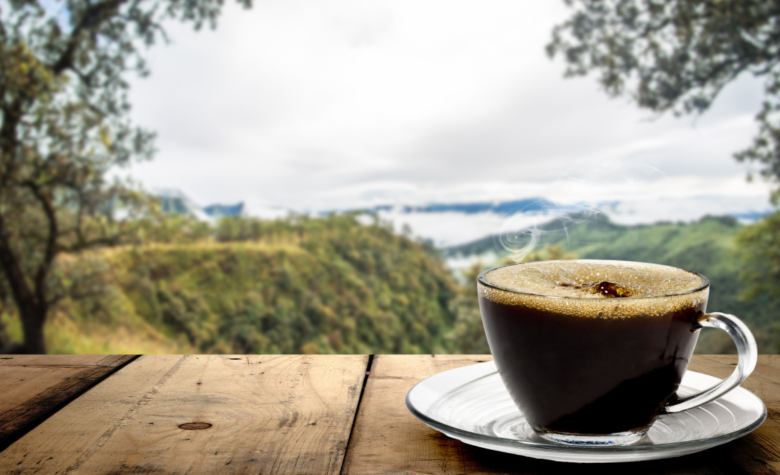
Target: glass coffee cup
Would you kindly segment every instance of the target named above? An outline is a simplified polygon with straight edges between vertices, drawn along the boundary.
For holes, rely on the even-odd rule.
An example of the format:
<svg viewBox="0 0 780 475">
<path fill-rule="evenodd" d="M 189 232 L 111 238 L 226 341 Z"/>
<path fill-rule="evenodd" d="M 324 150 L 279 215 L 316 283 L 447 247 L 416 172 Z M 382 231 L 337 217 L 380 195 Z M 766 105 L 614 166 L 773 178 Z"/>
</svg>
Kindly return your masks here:
<svg viewBox="0 0 780 475">
<path fill-rule="evenodd" d="M 748 328 L 734 316 L 718 313 L 706 313 L 709 279 L 697 273 L 662 265 L 620 261 L 594 260 L 537 261 L 484 270 L 477 278 L 480 310 L 488 342 L 500 375 L 511 397 L 538 435 L 546 439 L 567 444 L 588 445 L 626 445 L 642 439 L 658 415 L 684 411 L 712 401 L 740 384 L 754 369 L 757 358 L 756 343 Z M 733 338 L 738 349 L 739 363 L 731 376 L 712 388 L 697 394 L 681 397 L 676 394 L 702 327 L 721 328 Z"/>
</svg>

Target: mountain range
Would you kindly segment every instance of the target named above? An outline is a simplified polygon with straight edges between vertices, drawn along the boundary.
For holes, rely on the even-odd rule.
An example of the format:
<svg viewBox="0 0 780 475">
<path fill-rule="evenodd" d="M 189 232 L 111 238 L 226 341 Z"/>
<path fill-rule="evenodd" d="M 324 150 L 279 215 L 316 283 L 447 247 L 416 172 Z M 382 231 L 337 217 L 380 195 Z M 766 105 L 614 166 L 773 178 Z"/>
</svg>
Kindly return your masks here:
<svg viewBox="0 0 780 475">
<path fill-rule="evenodd" d="M 558 205 L 544 198 L 530 198 L 518 200 L 499 202 L 446 203 L 436 203 L 415 206 L 407 205 L 381 205 L 370 208 L 364 211 L 376 213 L 386 211 L 395 211 L 405 213 L 433 213 L 456 212 L 468 214 L 472 214 L 489 212 L 498 214 L 535 213 L 564 209 L 575 209 L 579 206 L 566 206 Z"/>
<path fill-rule="evenodd" d="M 243 202 L 231 205 L 215 204 L 205 206 L 200 206 L 183 193 L 177 190 L 166 189 L 164 190 L 157 190 L 152 194 L 159 199 L 162 211 L 169 213 L 190 216 L 205 220 L 216 219 L 229 216 L 241 216 L 245 214 L 245 206 Z"/>
<path fill-rule="evenodd" d="M 174 213 L 190 215 L 203 220 L 210 220 L 232 216 L 258 217 L 264 219 L 282 218 L 293 212 L 322 216 L 345 213 L 376 214 L 383 220 L 392 224 L 397 232 L 402 233 L 409 229 L 413 234 L 429 241 L 441 248 L 464 244 L 507 230 L 517 230 L 575 213 L 585 211 L 592 214 L 606 214 L 613 222 L 625 225 L 642 225 L 664 221 L 693 222 L 707 215 L 730 216 L 744 222 L 752 222 L 775 210 L 762 197 L 697 196 L 677 199 L 661 197 L 641 200 L 618 200 L 589 203 L 560 204 L 542 197 L 498 201 L 442 202 L 415 205 L 401 204 L 383 204 L 362 208 L 322 211 L 302 211 L 249 203 L 199 205 L 178 190 L 162 190 L 155 193 L 160 199 L 163 210 Z"/>
</svg>

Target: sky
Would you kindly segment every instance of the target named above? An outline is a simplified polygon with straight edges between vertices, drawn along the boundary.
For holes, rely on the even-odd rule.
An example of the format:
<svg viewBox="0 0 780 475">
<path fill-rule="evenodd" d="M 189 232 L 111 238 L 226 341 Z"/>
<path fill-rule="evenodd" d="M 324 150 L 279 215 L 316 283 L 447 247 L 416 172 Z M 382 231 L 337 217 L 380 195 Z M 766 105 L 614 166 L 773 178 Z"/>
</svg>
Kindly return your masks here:
<svg viewBox="0 0 780 475">
<path fill-rule="evenodd" d="M 244 202 L 251 206 L 301 210 L 350 209 L 382 204 L 409 204 L 512 200 L 538 196 L 561 202 L 620 200 L 637 203 L 674 202 L 689 198 L 711 203 L 710 197 L 745 204 L 745 208 L 767 207 L 768 187 L 761 183 L 746 184 L 746 167 L 732 159 L 733 153 L 747 147 L 758 127 L 753 119 L 762 99 L 763 83 L 746 75 L 725 88 L 710 111 L 699 117 L 654 116 L 623 98 L 611 99 L 600 89 L 595 77 L 564 79 L 562 59 L 551 60 L 544 54 L 553 26 L 566 20 L 571 11 L 560 1 L 424 1 L 257 1 L 250 11 L 228 3 L 216 30 L 193 31 L 186 25 L 169 23 L 170 45 L 157 44 L 147 52 L 152 73 L 148 78 L 130 80 L 134 122 L 158 132 L 156 159 L 132 167 L 129 172 L 149 189 L 178 189 L 199 204 Z"/>
</svg>

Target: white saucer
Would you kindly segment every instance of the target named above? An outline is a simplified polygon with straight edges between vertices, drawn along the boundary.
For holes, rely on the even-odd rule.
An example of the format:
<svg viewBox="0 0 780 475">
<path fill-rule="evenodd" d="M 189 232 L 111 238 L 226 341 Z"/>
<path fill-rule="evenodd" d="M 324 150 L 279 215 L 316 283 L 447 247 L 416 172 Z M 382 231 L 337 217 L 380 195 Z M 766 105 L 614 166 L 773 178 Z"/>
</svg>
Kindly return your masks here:
<svg viewBox="0 0 780 475">
<path fill-rule="evenodd" d="M 511 399 L 500 378 L 493 361 L 439 373 L 420 382 L 409 391 L 406 397 L 406 405 L 413 415 L 429 426 L 462 442 L 488 449 L 548 460 L 584 463 L 630 462 L 683 456 L 723 444 L 747 434 L 760 426 L 766 418 L 766 408 L 759 398 L 740 386 L 715 401 L 679 414 L 660 416 L 643 439 L 630 446 L 572 446 L 553 443 L 540 438 L 535 434 Z M 677 393 L 682 396 L 694 393 L 715 385 L 719 379 L 688 370 Z"/>
</svg>

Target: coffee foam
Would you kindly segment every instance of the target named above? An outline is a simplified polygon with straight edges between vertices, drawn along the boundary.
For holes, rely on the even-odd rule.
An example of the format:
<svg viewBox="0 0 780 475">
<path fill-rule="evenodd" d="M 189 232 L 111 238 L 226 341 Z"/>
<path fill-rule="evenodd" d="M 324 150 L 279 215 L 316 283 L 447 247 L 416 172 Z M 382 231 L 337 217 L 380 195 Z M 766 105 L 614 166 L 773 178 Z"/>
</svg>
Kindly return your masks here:
<svg viewBox="0 0 780 475">
<path fill-rule="evenodd" d="M 709 287 L 698 289 L 706 283 L 695 273 L 671 267 L 653 264 L 619 261 L 587 260 L 568 261 L 545 261 L 506 266 L 488 271 L 483 277 L 486 282 L 501 289 L 478 283 L 480 295 L 492 301 L 509 305 L 528 306 L 539 310 L 555 312 L 574 316 L 616 318 L 661 315 L 674 311 L 697 306 L 707 300 Z M 631 296 L 621 298 L 608 298 L 597 291 L 593 283 L 612 282 Z"/>
</svg>

